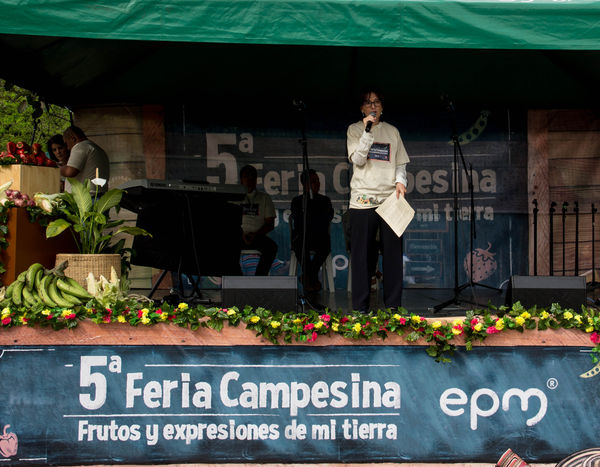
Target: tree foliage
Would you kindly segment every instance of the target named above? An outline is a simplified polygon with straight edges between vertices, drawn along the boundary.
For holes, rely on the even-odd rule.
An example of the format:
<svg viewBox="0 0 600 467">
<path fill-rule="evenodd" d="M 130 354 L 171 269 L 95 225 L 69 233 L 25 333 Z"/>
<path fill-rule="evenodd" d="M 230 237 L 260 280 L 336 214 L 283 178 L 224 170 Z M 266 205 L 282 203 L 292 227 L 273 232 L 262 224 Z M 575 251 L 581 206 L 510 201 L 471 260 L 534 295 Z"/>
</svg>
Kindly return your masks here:
<svg viewBox="0 0 600 467">
<path fill-rule="evenodd" d="M 63 132 L 70 124 L 70 117 L 68 109 L 42 101 L 38 95 L 31 91 L 19 87 L 0 79 L 0 151 L 6 147 L 6 143 L 10 141 L 16 142 L 23 141 L 29 144 L 38 142 L 45 146 L 46 141 L 53 135 Z"/>
</svg>

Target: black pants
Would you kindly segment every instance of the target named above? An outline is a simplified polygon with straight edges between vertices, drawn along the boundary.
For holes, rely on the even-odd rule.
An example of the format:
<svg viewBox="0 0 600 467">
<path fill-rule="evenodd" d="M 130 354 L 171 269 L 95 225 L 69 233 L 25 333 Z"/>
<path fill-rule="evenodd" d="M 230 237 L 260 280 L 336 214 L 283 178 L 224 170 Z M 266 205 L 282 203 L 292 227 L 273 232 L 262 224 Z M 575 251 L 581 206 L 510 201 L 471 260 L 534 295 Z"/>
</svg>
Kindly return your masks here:
<svg viewBox="0 0 600 467">
<path fill-rule="evenodd" d="M 253 243 L 248 244 L 241 240 L 241 249 L 252 249 L 260 251 L 260 257 L 255 274 L 257 276 L 268 276 L 272 264 L 276 256 L 278 246 L 272 239 L 265 235 L 257 235 L 252 242 Z"/>
<path fill-rule="evenodd" d="M 387 308 L 395 308 L 400 307 L 403 287 L 403 252 L 402 241 L 374 210 L 370 209 L 350 209 L 352 279 L 352 308 L 366 313 L 369 309 L 371 278 L 374 275 L 380 248 L 383 256 L 383 279 L 384 303 Z M 378 230 L 381 240 L 377 243 L 377 234 Z"/>
<path fill-rule="evenodd" d="M 331 251 L 329 240 L 320 244 L 316 244 L 306 245 L 306 252 L 304 261 L 302 261 L 302 244 L 293 244 L 293 250 L 301 264 L 305 266 L 305 270 L 302 271 L 302 281 L 304 286 L 314 284 L 318 279 L 318 273 L 323 263 Z"/>
</svg>

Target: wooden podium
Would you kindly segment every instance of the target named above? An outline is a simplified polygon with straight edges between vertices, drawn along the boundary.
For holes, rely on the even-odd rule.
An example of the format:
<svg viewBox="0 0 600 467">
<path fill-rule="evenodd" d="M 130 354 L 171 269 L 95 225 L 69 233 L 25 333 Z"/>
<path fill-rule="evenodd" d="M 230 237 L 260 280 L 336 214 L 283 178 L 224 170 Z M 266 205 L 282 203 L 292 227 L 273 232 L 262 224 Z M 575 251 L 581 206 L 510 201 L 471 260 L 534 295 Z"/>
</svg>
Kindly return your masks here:
<svg viewBox="0 0 600 467">
<path fill-rule="evenodd" d="M 69 232 L 64 232 L 56 237 L 46 239 L 45 228 L 36 223 L 31 223 L 26 209 L 22 208 L 10 208 L 7 225 L 8 229 L 7 239 L 9 247 L 1 253 L 0 258 L 5 265 L 6 271 L 2 276 L 2 284 L 6 286 L 13 282 L 21 271 L 25 271 L 33 262 L 39 262 L 49 269 L 54 268 L 56 253 L 77 253 L 77 248 L 74 240 Z"/>
</svg>

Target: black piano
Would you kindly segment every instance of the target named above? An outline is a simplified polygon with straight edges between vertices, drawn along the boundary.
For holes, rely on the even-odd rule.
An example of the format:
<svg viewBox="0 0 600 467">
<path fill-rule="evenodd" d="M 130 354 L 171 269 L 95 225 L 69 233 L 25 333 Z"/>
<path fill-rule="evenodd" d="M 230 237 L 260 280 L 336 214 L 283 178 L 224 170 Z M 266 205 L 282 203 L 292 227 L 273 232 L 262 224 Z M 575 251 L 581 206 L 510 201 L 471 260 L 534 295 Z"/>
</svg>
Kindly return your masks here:
<svg viewBox="0 0 600 467">
<path fill-rule="evenodd" d="M 242 212 L 240 206 L 231 202 L 243 200 L 246 194 L 246 188 L 240 185 L 216 184 L 176 180 L 139 179 L 130 181 L 118 188 L 125 190 L 120 206 L 138 214 L 136 226 L 143 228 L 152 234 L 152 238 L 139 236 L 134 238 L 133 245 L 134 253 L 131 259 L 132 264 L 197 276 L 213 275 L 218 276 L 240 274 L 239 262 Z"/>
</svg>

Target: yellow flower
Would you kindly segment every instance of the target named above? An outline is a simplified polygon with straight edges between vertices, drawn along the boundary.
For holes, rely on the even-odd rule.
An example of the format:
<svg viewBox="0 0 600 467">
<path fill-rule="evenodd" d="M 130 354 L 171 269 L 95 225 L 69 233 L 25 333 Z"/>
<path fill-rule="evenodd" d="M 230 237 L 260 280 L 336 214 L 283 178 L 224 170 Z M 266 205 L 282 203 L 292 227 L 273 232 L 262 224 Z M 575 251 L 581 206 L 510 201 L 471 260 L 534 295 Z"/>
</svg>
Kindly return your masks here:
<svg viewBox="0 0 600 467">
<path fill-rule="evenodd" d="M 126 318 L 122 315 L 120 315 L 117 317 L 117 321 L 120 323 L 124 323 L 126 322 Z"/>
<path fill-rule="evenodd" d="M 145 315 L 141 318 L 141 322 L 144 324 L 149 324 L 151 320 L 146 316 Z"/>
<path fill-rule="evenodd" d="M 70 309 L 64 309 L 61 314 L 61 315 L 64 319 L 65 317 L 72 314 L 74 312 Z"/>
<path fill-rule="evenodd" d="M 543 320 L 548 319 L 550 315 L 549 314 L 548 312 L 544 310 L 544 311 L 541 312 L 540 317 Z"/>
<path fill-rule="evenodd" d="M 483 324 L 481 323 L 477 323 L 474 327 L 473 329 L 477 332 L 481 331 L 483 327 Z"/>
<path fill-rule="evenodd" d="M 401 317 L 400 315 L 396 313 L 396 314 L 393 315 L 392 318 L 398 321 L 400 321 Z"/>
<path fill-rule="evenodd" d="M 4 318 L 8 317 L 9 316 L 11 312 L 9 308 L 10 307 L 5 307 L 2 311 L 2 313 L 1 317 Z"/>
<path fill-rule="evenodd" d="M 360 323 L 356 323 L 352 328 L 356 333 L 360 332 L 362 328 L 361 324 Z"/>
<path fill-rule="evenodd" d="M 187 304 L 183 302 L 182 302 L 178 304 L 178 309 L 181 310 L 185 310 L 189 308 L 188 304 Z"/>
<path fill-rule="evenodd" d="M 26 315 L 24 315 L 20 317 L 19 320 L 22 323 L 20 324 L 25 324 L 27 323 L 27 319 L 28 319 Z"/>
<path fill-rule="evenodd" d="M 586 328 L 585 331 L 585 332 L 590 333 L 593 331 L 594 331 L 594 327 L 592 326 L 590 326 Z"/>
<path fill-rule="evenodd" d="M 47 309 L 44 309 L 42 312 L 43 315 L 47 316 L 51 314 L 51 310 Z"/>
<path fill-rule="evenodd" d="M 228 309 L 226 313 L 227 313 L 228 316 L 232 316 L 236 315 L 236 311 L 233 309 Z"/>
<path fill-rule="evenodd" d="M 164 321 L 168 319 L 168 313 L 167 313 L 163 311 L 160 316 L 161 321 Z"/>
<path fill-rule="evenodd" d="M 319 329 L 324 325 L 323 321 L 319 321 L 315 324 L 315 328 L 317 329 Z"/>
<path fill-rule="evenodd" d="M 442 322 L 438 320 L 439 321 L 436 321 L 432 323 L 432 327 L 433 329 L 437 329 L 441 327 L 442 326 Z"/>
<path fill-rule="evenodd" d="M 569 311 L 565 311 L 567 312 L 564 312 L 563 317 L 567 320 L 569 320 L 573 318 L 573 314 Z"/>
<path fill-rule="evenodd" d="M 411 321 L 417 323 L 418 323 L 422 320 L 421 319 L 419 315 L 414 315 L 414 313 L 411 317 Z"/>
<path fill-rule="evenodd" d="M 525 318 L 521 317 L 523 316 L 520 316 L 516 317 L 515 321 L 518 326 L 523 326 L 523 325 L 525 322 Z"/>
<path fill-rule="evenodd" d="M 339 328 L 339 324 L 337 323 L 333 323 L 331 327 L 334 332 L 338 332 Z"/>
<path fill-rule="evenodd" d="M 587 320 L 589 325 L 593 325 L 593 321 L 592 317 L 588 317 Z"/>
<path fill-rule="evenodd" d="M 255 315 L 251 317 L 250 320 L 251 323 L 256 323 L 260 321 L 260 318 L 257 316 Z"/>
<path fill-rule="evenodd" d="M 505 325 L 503 319 L 499 319 L 496 321 L 495 328 L 498 330 L 503 330 Z"/>
<path fill-rule="evenodd" d="M 296 325 L 301 323 L 303 321 L 299 318 L 297 318 L 293 320 L 293 324 L 297 324 Z"/>
<path fill-rule="evenodd" d="M 576 323 L 581 324 L 582 320 L 582 318 L 580 314 L 576 314 L 574 317 L 574 319 L 578 322 Z"/>
<path fill-rule="evenodd" d="M 461 319 L 456 319 L 452 322 L 452 326 L 460 326 L 458 325 L 462 326 L 463 322 L 463 320 Z"/>
<path fill-rule="evenodd" d="M 279 327 L 280 327 L 281 323 L 282 322 L 276 321 L 271 321 L 270 323 L 271 327 L 275 329 Z"/>
<path fill-rule="evenodd" d="M 531 316 L 529 312 L 526 311 L 524 312 L 519 316 L 522 317 L 523 319 L 527 319 L 531 318 Z"/>
<path fill-rule="evenodd" d="M 452 329 L 452 333 L 455 335 L 459 335 L 462 334 L 463 330 L 462 327 L 453 327 Z"/>
<path fill-rule="evenodd" d="M 141 309 L 143 317 L 147 316 L 149 312 L 150 311 L 146 308 L 142 308 L 144 309 Z"/>
</svg>

